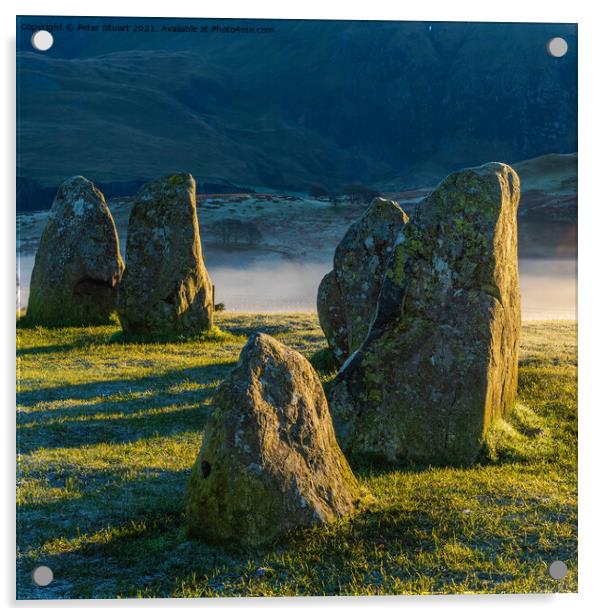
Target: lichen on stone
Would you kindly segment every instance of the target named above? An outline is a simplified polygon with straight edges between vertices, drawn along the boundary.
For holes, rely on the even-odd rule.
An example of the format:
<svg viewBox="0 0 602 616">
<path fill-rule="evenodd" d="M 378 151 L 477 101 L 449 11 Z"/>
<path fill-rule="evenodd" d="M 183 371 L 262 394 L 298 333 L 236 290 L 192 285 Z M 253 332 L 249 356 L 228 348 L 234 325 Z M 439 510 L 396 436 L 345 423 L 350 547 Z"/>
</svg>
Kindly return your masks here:
<svg viewBox="0 0 602 616">
<path fill-rule="evenodd" d="M 186 494 L 186 520 L 189 535 L 210 543 L 227 543 L 253 547 L 274 541 L 291 530 L 327 523 L 354 512 L 361 502 L 362 496 L 359 486 L 336 440 L 329 411 L 319 377 L 304 357 L 265 334 L 254 334 L 248 341 L 233 372 L 219 387 L 213 402 L 215 410 L 208 423 L 202 446 L 192 470 Z"/>
<path fill-rule="evenodd" d="M 81 176 L 75 176 L 66 180 L 59 188 L 48 217 L 37 251 L 30 284 L 30 292 L 25 322 L 42 325 L 68 325 L 79 326 L 108 323 L 116 307 L 117 287 L 123 275 L 124 264 L 120 254 L 117 230 L 103 194 L 92 182 Z"/>
<path fill-rule="evenodd" d="M 176 335 L 192 336 L 211 329 L 213 321 L 212 284 L 204 264 L 196 208 L 196 182 L 190 174 L 180 173 L 153 181 L 143 186 L 136 197 L 130 216 L 126 249 L 128 266 L 119 289 L 118 314 L 124 333 L 154 337 Z"/>
<path fill-rule="evenodd" d="M 396 461 L 430 464 L 469 464 L 477 458 L 488 424 L 511 410 L 516 395 L 520 325 L 520 296 L 518 282 L 516 217 L 520 193 L 518 175 L 508 166 L 497 162 L 451 174 L 419 206 L 413 219 L 404 228 L 405 240 L 395 248 L 387 266 L 370 330 L 363 343 L 338 374 L 330 389 L 329 400 L 339 441 L 344 449 L 355 454 Z"/>
<path fill-rule="evenodd" d="M 352 225 L 336 248 L 333 269 L 323 279 L 318 291 L 317 307 L 320 323 L 331 349 L 340 365 L 358 348 L 367 334 L 384 274 L 393 245 L 403 241 L 404 227 L 409 219 L 397 202 L 376 197 L 362 216 Z"/>
</svg>

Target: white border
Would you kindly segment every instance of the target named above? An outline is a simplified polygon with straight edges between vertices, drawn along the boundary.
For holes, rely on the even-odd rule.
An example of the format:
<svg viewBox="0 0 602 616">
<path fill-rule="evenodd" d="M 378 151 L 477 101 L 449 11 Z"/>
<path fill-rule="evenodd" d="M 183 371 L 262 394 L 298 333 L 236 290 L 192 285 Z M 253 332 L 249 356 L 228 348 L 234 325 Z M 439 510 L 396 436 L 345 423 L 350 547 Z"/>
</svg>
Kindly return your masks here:
<svg viewBox="0 0 602 616">
<path fill-rule="evenodd" d="M 0 561 L 3 605 L 28 611 L 40 608 L 97 608 L 120 612 L 135 608 L 158 609 L 188 608 L 226 612 L 242 608 L 252 614 L 265 610 L 299 609 L 323 612 L 337 610 L 354 613 L 372 609 L 391 614 L 414 609 L 429 613 L 437 609 L 467 614 L 522 612 L 566 615 L 572 609 L 584 610 L 600 604 L 597 588 L 602 584 L 598 579 L 602 557 L 599 525 L 602 518 L 599 461 L 602 403 L 598 384 L 602 367 L 599 322 L 602 318 L 600 261 L 602 196 L 600 172 L 597 167 L 601 158 L 602 135 L 600 129 L 600 46 L 601 11 L 585 0 L 537 2 L 525 0 L 508 0 L 498 3 L 475 0 L 427 1 L 394 4 L 385 0 L 334 2 L 307 0 L 293 4 L 261 0 L 250 2 L 227 0 L 214 4 L 177 0 L 153 4 L 123 0 L 104 0 L 93 5 L 72 1 L 10 0 L 2 4 L 3 94 L 1 98 L 3 131 L 1 183 L 3 194 L 0 230 L 4 249 L 1 286 L 3 290 L 2 369 L 4 400 L 4 459 L 2 481 L 4 506 L 0 509 L 5 533 Z M 579 202 L 579 277 L 580 373 L 579 390 L 580 432 L 579 595 L 482 596 L 291 599 L 160 600 L 15 602 L 14 593 L 14 410 L 15 207 L 15 130 L 15 55 L 15 14 L 288 18 L 484 21 L 534 21 L 579 23 Z"/>
</svg>

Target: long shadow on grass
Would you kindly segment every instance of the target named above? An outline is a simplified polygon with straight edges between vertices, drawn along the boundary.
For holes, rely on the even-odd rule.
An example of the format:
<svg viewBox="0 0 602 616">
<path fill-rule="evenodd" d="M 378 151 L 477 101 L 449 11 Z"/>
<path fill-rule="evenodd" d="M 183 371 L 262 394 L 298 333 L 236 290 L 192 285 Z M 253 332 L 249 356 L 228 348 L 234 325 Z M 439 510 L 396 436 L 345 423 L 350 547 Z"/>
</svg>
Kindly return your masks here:
<svg viewBox="0 0 602 616">
<path fill-rule="evenodd" d="M 155 410 L 152 414 L 144 414 L 130 417 L 126 415 L 111 419 L 91 419 L 87 420 L 46 424 L 41 423 L 19 428 L 17 435 L 19 453 L 27 454 L 39 448 L 74 448 L 102 443 L 111 444 L 127 443 L 146 438 L 172 436 L 185 432 L 204 429 L 207 413 L 198 404 L 178 409 Z"/>
<path fill-rule="evenodd" d="M 29 405 L 39 402 L 59 401 L 66 399 L 75 399 L 86 400 L 100 396 L 117 395 L 121 393 L 126 394 L 145 391 L 149 389 L 163 389 L 184 382 L 190 381 L 205 383 L 220 379 L 234 367 L 235 361 L 211 364 L 178 370 L 163 371 L 155 375 L 133 379 L 122 379 L 97 381 L 93 380 L 73 385 L 46 387 L 31 389 L 18 392 L 17 397 L 17 404 Z"/>
<path fill-rule="evenodd" d="M 42 424 L 61 421 L 78 421 L 98 419 L 97 415 L 102 414 L 117 416 L 124 414 L 124 407 L 130 414 L 139 413 L 149 410 L 151 402 L 156 408 L 178 404 L 192 404 L 196 401 L 202 401 L 213 389 L 213 385 L 205 382 L 184 391 L 175 391 L 170 387 L 161 392 L 147 388 L 136 391 L 129 391 L 125 394 L 119 391 L 115 394 L 88 399 L 68 398 L 51 401 L 44 407 L 45 401 L 41 401 L 35 411 L 25 411 L 17 414 L 17 425 L 26 427 L 30 424 Z M 21 404 L 31 404 L 32 400 L 26 400 L 21 396 Z"/>
<path fill-rule="evenodd" d="M 293 579 L 299 574 L 298 567 L 301 561 L 312 573 L 314 588 L 299 589 L 299 594 L 343 593 L 352 576 L 352 563 L 358 543 L 387 545 L 389 552 L 415 550 L 421 547 L 414 532 L 417 525 L 426 530 L 433 528 L 435 521 L 426 513 L 418 514 L 389 508 L 363 513 L 348 521 L 319 528 L 300 531 L 262 549 L 246 550 L 235 547 L 213 546 L 186 538 L 183 510 L 185 488 L 189 471 L 173 472 L 169 471 L 146 479 L 122 481 L 117 473 L 96 473 L 85 478 L 86 492 L 79 498 L 43 505 L 33 505 L 20 508 L 18 542 L 25 553 L 29 548 L 35 550 L 50 541 L 61 538 L 59 554 L 52 550 L 43 556 L 44 563 L 51 567 L 57 580 L 66 579 L 71 583 L 65 597 L 136 596 L 139 592 L 153 596 L 169 596 L 174 592 L 177 580 L 195 579 L 200 585 L 199 595 L 244 593 L 256 580 L 256 570 L 268 566 L 279 574 L 274 580 L 276 588 L 282 579 Z M 19 598 L 30 598 L 36 591 L 24 574 L 18 590 Z M 21 558 L 20 567 L 25 573 L 37 564 L 36 556 Z M 375 567 L 380 564 L 377 550 L 367 549 L 366 554 L 374 554 Z M 320 587 L 320 578 L 329 579 L 327 585 Z M 45 520 L 45 524 L 32 524 L 35 518 Z"/>
<path fill-rule="evenodd" d="M 298 531 L 262 549 L 244 550 L 234 547 L 217 547 L 186 539 L 183 511 L 185 488 L 189 471 L 162 471 L 153 469 L 154 476 L 124 481 L 117 470 L 86 475 L 84 492 L 81 498 L 21 508 L 18 542 L 25 551 L 29 545 L 34 548 L 54 539 L 64 536 L 59 553 L 44 555 L 44 562 L 54 570 L 56 579 L 68 579 L 71 585 L 65 595 L 70 597 L 150 596 L 171 596 L 182 584 L 199 596 L 216 594 L 227 595 L 263 593 L 269 587 L 273 593 L 320 594 L 349 594 L 359 582 L 392 591 L 387 585 L 395 580 L 411 582 L 424 574 L 433 580 L 433 590 L 464 583 L 468 572 L 475 577 L 475 589 L 491 589 L 496 583 L 512 581 L 513 573 L 495 573 L 494 563 L 512 527 L 500 528 L 499 532 L 460 523 L 450 494 L 438 492 L 414 505 L 397 503 L 375 505 L 351 518 L 321 527 Z M 514 549 L 519 561 L 536 565 L 551 554 L 521 535 L 521 543 Z M 478 561 L 471 565 L 470 554 L 456 566 L 448 564 L 444 545 L 448 543 L 478 550 Z M 568 538 L 552 552 L 566 560 L 574 557 L 575 549 L 572 539 Z M 33 595 L 27 576 L 23 575 L 18 592 L 22 599 Z M 35 558 L 24 558 L 20 566 L 28 572 L 37 564 Z M 371 469 L 357 474 L 387 475 L 388 471 Z M 36 519 L 44 519 L 44 524 L 32 524 Z M 364 563 L 360 570 L 353 564 Z"/>
<path fill-rule="evenodd" d="M 106 331 L 96 333 L 74 328 L 68 328 L 75 331 L 77 335 L 68 343 L 52 344 L 24 347 L 21 348 L 17 347 L 16 356 L 19 357 L 30 355 L 39 355 L 55 353 L 62 353 L 92 345 L 101 345 L 107 343 L 110 338 Z M 28 327 L 17 325 L 17 329 L 29 329 Z"/>
<path fill-rule="evenodd" d="M 53 408 L 48 411 L 36 411 L 18 414 L 17 439 L 20 453 L 28 453 L 37 448 L 67 447 L 72 448 L 99 443 L 123 443 L 154 436 L 167 436 L 191 430 L 203 428 L 206 417 L 203 407 L 213 393 L 213 385 L 225 377 L 234 364 L 232 362 L 164 372 L 156 376 L 134 379 L 100 381 L 62 387 L 51 387 L 18 393 L 17 401 L 20 406 L 32 406 L 40 402 L 75 400 L 81 403 L 62 408 Z M 170 392 L 170 388 L 193 382 L 205 387 L 198 389 Z M 147 394 L 141 398 L 127 399 L 135 394 Z M 116 400 L 101 401 L 103 397 L 114 396 Z M 85 401 L 101 398 L 91 404 Z M 107 417 L 97 417 L 104 413 Z"/>
<path fill-rule="evenodd" d="M 84 347 L 92 343 L 101 343 L 105 341 L 106 336 L 101 340 L 83 340 L 79 339 L 69 344 L 60 344 L 21 348 L 17 348 L 16 355 L 17 357 L 21 357 L 29 355 L 39 355 L 55 353 L 64 353 L 75 349 Z"/>
<path fill-rule="evenodd" d="M 192 586 L 198 596 L 212 595 L 253 594 L 254 584 L 267 582 L 257 571 L 267 571 L 269 585 L 276 594 L 284 582 L 298 594 L 348 594 L 359 575 L 353 564 L 359 556 L 368 563 L 365 567 L 368 576 L 388 566 L 396 579 L 410 581 L 422 573 L 411 567 L 396 568 L 394 564 L 397 557 L 413 563 L 418 555 L 423 559 L 436 552 L 437 547 L 430 537 L 435 528 L 439 539 L 455 540 L 455 531 L 425 511 L 410 511 L 397 506 L 385 507 L 362 513 L 346 521 L 323 527 L 295 532 L 276 543 L 262 549 L 244 550 L 234 547 L 220 547 L 186 539 L 182 509 L 178 507 L 180 499 L 176 499 L 171 510 L 151 508 L 145 516 L 133 515 L 113 528 L 113 538 L 92 537 L 76 549 L 45 559 L 54 571 L 69 578 L 76 587 L 94 589 L 113 579 L 119 579 L 115 592 L 127 596 L 170 596 L 176 589 L 176 581 L 181 580 Z M 442 571 L 446 582 L 463 583 L 466 571 Z M 109 562 L 111 567 L 103 568 L 81 566 L 85 563 Z M 364 581 L 379 584 L 379 579 Z"/>
<path fill-rule="evenodd" d="M 138 575 L 143 578 L 169 556 L 170 545 L 166 545 L 162 558 L 152 562 L 145 553 L 149 548 L 144 541 L 181 528 L 185 489 L 190 470 L 174 471 L 155 469 L 139 469 L 139 473 L 149 475 L 134 479 L 124 479 L 123 467 L 112 471 L 87 472 L 79 478 L 71 472 L 48 474 L 54 487 L 64 486 L 67 480 L 74 481 L 81 491 L 80 497 L 65 498 L 44 504 L 37 502 L 19 506 L 17 518 L 17 542 L 21 555 L 18 560 L 18 567 L 25 574 L 31 571 L 39 562 L 41 549 L 44 563 L 51 567 L 56 581 L 68 580 L 67 596 L 92 596 L 76 588 L 89 586 L 93 593 L 97 585 L 121 579 L 123 567 L 138 566 Z M 31 575 L 21 575 L 17 590 L 18 598 L 43 598 L 31 581 Z M 98 558 L 102 559 L 93 566 L 82 566 L 82 561 L 92 563 Z M 48 599 L 57 593 L 49 586 Z"/>
<path fill-rule="evenodd" d="M 133 478 L 126 476 L 127 459 L 111 470 L 93 470 L 85 467 L 78 470 L 74 467 L 62 468 L 59 460 L 54 468 L 43 473 L 43 477 L 48 483 L 48 487 L 61 489 L 70 485 L 75 494 L 46 502 L 35 501 L 19 505 L 17 527 L 23 541 L 21 548 L 38 546 L 60 534 L 70 540 L 83 534 L 91 535 L 105 527 L 113 528 L 135 521 L 166 515 L 180 515 L 183 511 L 185 486 L 191 468 L 175 471 L 152 467 L 135 469 L 137 476 Z M 42 517 L 47 523 L 40 525 L 29 525 L 28 518 L 32 515 Z"/>
</svg>

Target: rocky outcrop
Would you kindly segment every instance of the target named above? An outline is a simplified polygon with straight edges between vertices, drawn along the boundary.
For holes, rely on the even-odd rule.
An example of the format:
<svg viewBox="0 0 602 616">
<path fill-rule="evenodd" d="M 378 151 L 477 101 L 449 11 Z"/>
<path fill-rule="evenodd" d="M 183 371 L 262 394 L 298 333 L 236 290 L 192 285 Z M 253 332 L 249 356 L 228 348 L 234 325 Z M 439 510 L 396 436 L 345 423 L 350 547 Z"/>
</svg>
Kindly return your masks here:
<svg viewBox="0 0 602 616">
<path fill-rule="evenodd" d="M 408 222 L 408 217 L 396 202 L 380 198 L 375 199 L 360 219 L 352 224 L 336 249 L 333 270 L 326 275 L 319 287 L 317 305 L 319 320 L 330 347 L 340 366 L 354 350 L 359 347 L 367 334 L 376 305 L 386 266 L 396 242 L 402 241 L 404 225 Z"/>
<path fill-rule="evenodd" d="M 76 326 L 107 323 L 116 306 L 117 286 L 125 269 L 120 255 L 117 231 L 103 194 L 93 183 L 81 176 L 74 176 L 65 181 L 59 188 L 48 217 L 38 248 L 32 273 L 26 319 L 29 323 L 43 325 L 72 325 Z"/>
<path fill-rule="evenodd" d="M 345 451 L 387 460 L 432 464 L 440 463 L 467 464 L 474 461 L 479 452 L 485 430 L 494 418 L 505 414 L 512 408 L 516 394 L 520 320 L 520 302 L 517 261 L 517 210 L 520 192 L 518 175 L 507 165 L 490 163 L 478 168 L 464 170 L 450 175 L 419 206 L 415 218 L 404 228 L 404 238 L 397 243 L 388 265 L 373 323 L 365 341 L 341 369 L 330 390 L 329 401 L 339 441 Z"/>
<path fill-rule="evenodd" d="M 320 380 L 308 361 L 298 353 L 264 334 L 254 334 L 242 350 L 237 367 L 219 388 L 214 399 L 214 412 L 208 422 L 202 447 L 192 470 L 186 497 L 186 516 L 189 534 L 210 543 L 234 543 L 253 546 L 270 542 L 290 530 L 329 522 L 354 511 L 360 496 L 358 484 L 337 442 Z"/>
<path fill-rule="evenodd" d="M 190 174 L 181 173 L 159 179 L 143 186 L 137 195 L 130 215 L 126 248 L 127 269 L 119 289 L 118 312 L 125 333 L 148 336 L 194 335 L 212 327 L 213 310 L 212 285 L 204 264 L 196 208 L 196 182 Z"/>
</svg>

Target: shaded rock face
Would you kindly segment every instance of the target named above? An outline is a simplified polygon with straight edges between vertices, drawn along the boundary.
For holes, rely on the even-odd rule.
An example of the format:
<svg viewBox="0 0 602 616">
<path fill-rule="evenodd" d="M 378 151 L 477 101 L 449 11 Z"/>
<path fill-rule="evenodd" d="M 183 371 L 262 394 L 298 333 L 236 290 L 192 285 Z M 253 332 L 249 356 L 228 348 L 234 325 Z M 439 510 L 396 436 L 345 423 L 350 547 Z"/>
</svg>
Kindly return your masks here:
<svg viewBox="0 0 602 616">
<path fill-rule="evenodd" d="M 120 255 L 118 233 L 102 192 L 92 182 L 81 176 L 74 176 L 65 181 L 58 190 L 39 244 L 31 277 L 27 316 L 29 322 L 42 325 L 84 325 L 106 323 L 116 307 L 117 287 L 124 270 L 124 264 Z"/>
<path fill-rule="evenodd" d="M 511 410 L 516 395 L 520 322 L 520 300 L 518 283 L 516 218 L 520 192 L 518 175 L 508 166 L 496 162 L 450 175 L 420 204 L 415 218 L 405 228 L 405 237 L 395 248 L 388 265 L 371 329 L 364 343 L 342 368 L 330 389 L 329 403 L 342 448 L 354 453 L 388 460 L 433 464 L 470 464 L 477 458 L 485 431 L 493 419 Z"/>
<path fill-rule="evenodd" d="M 119 289 L 118 312 L 125 333 L 155 336 L 177 335 L 193 335 L 211 327 L 213 315 L 212 285 L 204 264 L 196 208 L 196 182 L 190 174 L 183 173 L 164 177 L 143 186 L 137 195 L 130 215 L 126 248 L 127 269 Z"/>
<path fill-rule="evenodd" d="M 304 357 L 265 334 L 254 334 L 243 349 L 237 366 L 219 388 L 214 398 L 214 412 L 208 422 L 202 447 L 192 470 L 186 497 L 186 515 L 189 535 L 211 543 L 237 543 L 246 546 L 259 545 L 273 540 L 290 530 L 329 522 L 354 511 L 359 498 L 358 484 L 337 443 L 325 396 L 318 376 Z"/>
<path fill-rule="evenodd" d="M 342 364 L 349 354 L 349 333 L 344 309 L 340 290 L 335 272 L 331 270 L 323 278 L 318 288 L 317 307 L 319 321 L 329 346 L 338 365 Z"/>
<path fill-rule="evenodd" d="M 396 202 L 376 197 L 360 219 L 352 224 L 335 250 L 334 269 L 323 278 L 318 291 L 317 307 L 320 324 L 337 361 L 341 365 L 362 343 L 368 331 L 374 312 L 385 269 L 395 244 L 403 238 L 403 229 L 409 218 Z"/>
</svg>

